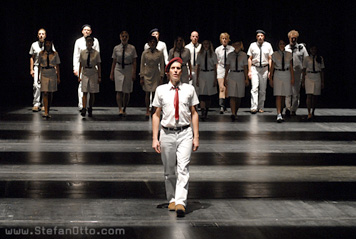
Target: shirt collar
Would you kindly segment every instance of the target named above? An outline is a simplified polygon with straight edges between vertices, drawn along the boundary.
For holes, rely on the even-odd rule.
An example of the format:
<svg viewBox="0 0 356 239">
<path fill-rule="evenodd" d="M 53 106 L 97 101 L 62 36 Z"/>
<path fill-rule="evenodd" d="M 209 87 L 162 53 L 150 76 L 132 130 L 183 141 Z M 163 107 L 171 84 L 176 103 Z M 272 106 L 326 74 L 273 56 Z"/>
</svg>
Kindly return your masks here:
<svg viewBox="0 0 356 239">
<path fill-rule="evenodd" d="M 170 80 L 168 83 L 169 89 L 175 88 L 175 87 L 171 82 Z M 181 88 L 182 83 L 180 81 L 177 86 L 180 90 Z"/>
</svg>

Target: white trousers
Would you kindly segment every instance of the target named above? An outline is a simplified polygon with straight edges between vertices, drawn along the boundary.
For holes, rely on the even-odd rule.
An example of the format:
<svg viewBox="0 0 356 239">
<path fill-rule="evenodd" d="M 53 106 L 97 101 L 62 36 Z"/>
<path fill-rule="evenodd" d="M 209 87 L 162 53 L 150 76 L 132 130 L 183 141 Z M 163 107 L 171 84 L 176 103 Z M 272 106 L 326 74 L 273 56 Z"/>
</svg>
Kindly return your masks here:
<svg viewBox="0 0 356 239">
<path fill-rule="evenodd" d="M 34 70 L 33 87 L 33 106 L 35 106 L 40 107 L 41 103 L 40 99 L 41 97 L 41 86 L 42 85 L 38 84 L 38 76 L 39 78 L 38 70 L 38 66 L 34 66 Z"/>
<path fill-rule="evenodd" d="M 266 96 L 267 81 L 268 73 L 268 66 L 262 68 L 254 67 L 256 66 L 251 66 L 251 74 L 252 72 L 251 83 L 252 86 L 251 91 L 251 110 L 254 110 L 263 109 Z"/>
<path fill-rule="evenodd" d="M 165 186 L 166 192 L 166 196 L 169 203 L 174 202 L 177 206 L 178 204 L 186 206 L 188 192 L 189 168 L 189 164 L 192 150 L 193 138 L 193 133 L 191 127 L 190 127 L 182 131 L 177 132 L 161 129 L 160 134 L 161 156 L 164 168 Z"/>
<path fill-rule="evenodd" d="M 292 84 L 292 95 L 290 96 L 286 96 L 285 101 L 286 109 L 287 109 L 293 112 L 296 112 L 299 106 L 300 102 L 300 95 L 301 81 L 302 69 L 298 70 L 294 70 L 294 76 L 295 82 L 293 86 Z"/>
</svg>

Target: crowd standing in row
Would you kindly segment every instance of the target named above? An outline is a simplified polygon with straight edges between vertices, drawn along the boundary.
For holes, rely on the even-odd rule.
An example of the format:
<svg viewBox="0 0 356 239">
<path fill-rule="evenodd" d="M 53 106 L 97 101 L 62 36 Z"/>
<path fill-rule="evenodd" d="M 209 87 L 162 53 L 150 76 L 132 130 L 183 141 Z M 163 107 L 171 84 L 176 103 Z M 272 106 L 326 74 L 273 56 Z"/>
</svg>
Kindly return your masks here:
<svg viewBox="0 0 356 239">
<path fill-rule="evenodd" d="M 245 87 L 251 83 L 251 113 L 263 113 L 268 79 L 276 98 L 277 122 L 284 122 L 282 115 L 284 107 L 286 116 L 295 116 L 300 102 L 300 90 L 301 86 L 305 87 L 307 96 L 308 120 L 312 120 L 321 90 L 324 86 L 324 59 L 318 55 L 316 46 L 311 46 L 310 50 L 311 56 L 308 55 L 305 45 L 297 42 L 299 35 L 297 31 L 293 30 L 288 33 L 289 44 L 280 38 L 277 45 L 277 51 L 273 52 L 272 45 L 264 39 L 266 34 L 263 30 L 256 30 L 256 42 L 251 43 L 246 54 L 241 40 L 229 45 L 230 37 L 226 32 L 220 34 L 220 41 L 221 45 L 214 50 L 211 41 L 205 40 L 200 45 L 198 32 L 194 31 L 190 35 L 191 42 L 186 46 L 183 37 L 179 36 L 174 40 L 174 47 L 168 51 L 165 43 L 159 40 L 159 32 L 156 27 L 150 31 L 150 35 L 141 56 L 140 67 L 140 83 L 145 93 L 146 117 L 149 117 L 156 88 L 163 83 L 164 76 L 164 68 L 168 61 L 176 57 L 182 58 L 182 67 L 181 82 L 193 85 L 200 100 L 201 119 L 206 120 L 214 96 L 218 93 L 220 114 L 226 113 L 226 98 L 230 98 L 231 116 L 232 120 L 236 120 L 241 101 L 245 94 Z M 87 114 L 91 117 L 95 94 L 99 92 L 99 85 L 101 81 L 100 48 L 98 39 L 91 36 L 92 31 L 91 26 L 86 24 L 82 28 L 82 37 L 75 41 L 73 56 L 73 74 L 78 77 L 78 107 L 83 117 Z M 49 117 L 49 109 L 53 95 L 60 81 L 59 67 L 60 61 L 52 41 L 46 39 L 46 32 L 43 28 L 38 33 L 38 40 L 32 44 L 30 51 L 30 73 L 33 78 L 33 111 L 41 111 L 40 92 L 43 92 L 44 117 Z M 128 43 L 129 39 L 129 33 L 123 30 L 120 34 L 120 44 L 114 47 L 110 75 L 110 79 L 115 82 L 116 99 L 120 116 L 125 116 L 133 88 L 133 83 L 136 79 L 137 57 L 136 47 Z M 47 41 L 53 47 L 47 51 L 45 45 Z"/>
</svg>

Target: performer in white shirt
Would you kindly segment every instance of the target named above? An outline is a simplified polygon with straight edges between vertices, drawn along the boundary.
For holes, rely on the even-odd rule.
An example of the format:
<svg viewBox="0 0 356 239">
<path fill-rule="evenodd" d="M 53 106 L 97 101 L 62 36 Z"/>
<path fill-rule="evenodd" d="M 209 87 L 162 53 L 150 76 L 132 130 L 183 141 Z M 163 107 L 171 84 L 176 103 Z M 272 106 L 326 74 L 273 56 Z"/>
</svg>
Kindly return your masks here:
<svg viewBox="0 0 356 239">
<path fill-rule="evenodd" d="M 278 45 L 278 51 L 275 51 L 272 55 L 272 63 L 269 77 L 270 85 L 274 90 L 274 95 L 276 98 L 277 122 L 280 123 L 284 121 L 282 114 L 283 105 L 285 101 L 285 96 L 291 95 L 292 91 L 292 86 L 295 82 L 293 68 L 292 55 L 290 52 L 286 52 L 285 49 L 286 44 L 283 40 L 279 40 Z"/>
<path fill-rule="evenodd" d="M 299 35 L 298 31 L 293 30 L 288 33 L 289 43 L 286 47 L 285 50 L 292 53 L 293 61 L 294 76 L 295 82 L 292 86 L 292 93 L 290 96 L 286 96 L 285 102 L 286 106 L 286 116 L 292 115 L 292 116 L 296 115 L 296 112 L 299 106 L 300 101 L 300 97 L 301 79 L 303 67 L 303 62 L 305 57 L 309 56 L 306 48 L 304 45 L 297 42 Z"/>
<path fill-rule="evenodd" d="M 89 93 L 90 97 L 88 111 L 88 116 L 91 117 L 92 115 L 92 111 L 95 99 L 95 94 L 99 92 L 99 85 L 101 81 L 101 61 L 100 54 L 97 50 L 93 49 L 94 41 L 94 37 L 90 36 L 85 37 L 87 49 L 81 52 L 79 62 L 80 60 L 79 75 L 78 79 L 82 86 L 83 98 L 82 103 L 83 101 L 83 107 L 81 113 L 82 116 L 85 117 L 87 108 L 87 98 Z"/>
<path fill-rule="evenodd" d="M 188 48 L 190 50 L 191 58 L 192 73 L 191 71 L 192 79 L 192 81 L 190 81 L 193 85 L 195 89 L 198 96 L 199 96 L 199 89 L 196 84 L 196 80 L 197 64 L 197 59 L 198 53 L 200 50 L 202 46 L 199 42 L 198 44 L 199 36 L 199 35 L 197 31 L 193 31 L 191 34 L 190 38 L 191 42 L 184 47 Z"/>
<path fill-rule="evenodd" d="M 119 116 L 126 116 L 126 108 L 128 105 L 130 98 L 130 94 L 133 90 L 133 83 L 136 78 L 137 55 L 136 50 L 134 46 L 128 43 L 129 39 L 129 33 L 123 30 L 120 34 L 121 43 L 114 48 L 112 56 L 113 59 L 110 76 L 110 79 L 115 82 L 116 99 L 119 109 Z"/>
<path fill-rule="evenodd" d="M 80 63 L 79 61 L 80 57 L 80 53 L 81 51 L 87 49 L 86 44 L 85 37 L 90 36 L 92 33 L 92 29 L 90 25 L 86 24 L 82 26 L 82 32 L 83 36 L 81 38 L 77 39 L 74 46 L 73 59 L 73 72 L 75 76 L 80 77 L 78 73 L 79 73 L 79 67 Z M 81 111 L 83 107 L 82 100 L 83 96 L 82 89 L 81 81 L 80 80 L 78 87 L 78 107 L 80 111 Z M 100 52 L 100 49 L 99 42 L 95 37 L 94 39 L 94 44 L 92 48 L 99 52 Z M 88 102 L 89 100 L 89 94 L 87 98 Z"/>
<path fill-rule="evenodd" d="M 152 147 L 156 152 L 161 154 L 164 170 L 166 194 L 169 204 L 168 209 L 176 212 L 177 217 L 184 217 L 187 201 L 189 178 L 189 164 L 192 151 L 196 151 L 199 146 L 199 117 L 195 107 L 200 102 L 192 85 L 180 82 L 182 71 L 182 60 L 178 57 L 173 59 L 166 65 L 166 73 L 168 76 L 169 82 L 158 87 L 154 98 L 153 105 L 156 109 L 152 117 Z M 158 140 L 158 135 L 161 113 L 162 112 L 160 137 Z"/>
<path fill-rule="evenodd" d="M 217 74 L 218 81 L 219 87 L 219 98 L 220 114 L 223 114 L 226 110 L 226 104 L 225 99 L 227 96 L 227 92 L 226 88 L 224 84 L 224 81 L 226 62 L 228 54 L 234 51 L 234 48 L 230 45 L 227 44 L 230 42 L 230 36 L 229 34 L 225 32 L 220 34 L 220 42 L 222 45 L 216 48 L 215 51 L 216 54 L 218 59 Z"/>
<path fill-rule="evenodd" d="M 185 43 L 183 38 L 179 36 L 175 39 L 174 43 L 174 47 L 170 49 L 169 54 L 169 60 L 170 60 L 176 57 L 180 57 L 181 58 L 183 62 L 182 67 L 182 71 L 181 82 L 184 83 L 188 83 L 191 81 L 192 77 L 192 69 L 190 59 L 191 55 L 189 49 L 185 48 Z M 189 72 L 188 70 L 189 67 Z"/>
<path fill-rule="evenodd" d="M 165 42 L 159 40 L 160 33 L 159 32 L 158 28 L 154 28 L 149 32 L 150 36 L 152 36 L 156 37 L 157 41 L 157 44 L 156 49 L 159 51 L 161 51 L 164 57 L 164 64 L 165 66 L 168 62 L 168 58 L 167 47 L 165 43 Z M 152 106 L 152 102 L 153 98 L 154 97 L 152 93 L 150 93 L 149 98 L 149 110 Z M 144 51 L 150 48 L 149 44 L 147 42 L 144 46 Z M 164 66 L 161 66 L 163 70 L 164 72 Z M 147 117 L 147 114 L 146 115 Z"/>
<path fill-rule="evenodd" d="M 248 57 L 248 75 L 251 81 L 251 113 L 255 114 L 258 110 L 262 114 L 264 111 L 264 104 L 266 96 L 267 80 L 268 76 L 268 72 L 271 67 L 271 56 L 273 53 L 273 49 L 270 43 L 265 41 L 265 32 L 262 30 L 256 30 L 256 36 L 257 42 L 251 43 L 247 53 Z"/>
<path fill-rule="evenodd" d="M 196 82 L 199 90 L 199 95 L 201 110 L 201 119 L 203 120 L 207 119 L 208 113 L 211 103 L 213 95 L 217 94 L 217 58 L 216 54 L 213 49 L 212 43 L 208 40 L 203 40 L 203 46 L 199 52 L 197 59 L 197 78 Z"/>
<path fill-rule="evenodd" d="M 158 42 L 156 48 L 158 50 L 162 52 L 164 57 L 164 61 L 166 65 L 168 62 L 168 56 L 167 47 L 165 42 L 159 40 L 160 33 L 159 32 L 158 28 L 154 28 L 148 33 L 152 36 L 154 36 L 156 37 Z M 149 44 L 147 42 L 144 47 L 144 50 L 146 50 L 150 48 Z"/>
<path fill-rule="evenodd" d="M 38 30 L 38 34 L 37 35 L 38 41 L 32 43 L 29 53 L 31 57 L 30 58 L 30 75 L 32 76 L 33 80 L 33 106 L 32 110 L 33 112 L 37 112 L 41 110 L 40 105 L 41 107 L 41 90 L 39 70 L 39 64 L 38 60 L 39 54 L 43 49 L 44 51 L 44 42 L 46 38 L 46 30 L 42 28 Z M 55 49 L 52 43 L 52 50 L 54 53 Z M 44 107 L 43 105 L 43 109 L 44 111 Z"/>
<path fill-rule="evenodd" d="M 305 90 L 307 97 L 306 101 L 308 110 L 308 115 L 307 120 L 310 121 L 315 117 L 315 111 L 317 104 L 318 96 L 321 95 L 321 91 L 324 87 L 324 59 L 318 53 L 317 47 L 312 45 L 310 49 L 311 55 L 305 58 L 303 64 L 302 84 Z"/>
<path fill-rule="evenodd" d="M 247 58 L 247 54 L 243 50 L 243 41 L 238 41 L 232 44 L 235 50 L 234 52 L 228 54 L 226 66 L 224 79 L 228 89 L 228 96 L 230 97 L 231 117 L 232 121 L 235 121 L 237 118 L 237 113 L 241 103 L 241 98 L 245 97 L 245 87 L 249 85 L 247 65 L 248 65 Z"/>
</svg>

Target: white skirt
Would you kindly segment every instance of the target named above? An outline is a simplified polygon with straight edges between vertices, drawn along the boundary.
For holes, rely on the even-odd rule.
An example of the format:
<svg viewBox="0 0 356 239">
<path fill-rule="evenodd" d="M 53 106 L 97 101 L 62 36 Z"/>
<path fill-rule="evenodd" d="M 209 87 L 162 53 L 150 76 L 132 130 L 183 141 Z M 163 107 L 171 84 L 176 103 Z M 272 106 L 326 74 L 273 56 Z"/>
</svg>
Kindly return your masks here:
<svg viewBox="0 0 356 239">
<path fill-rule="evenodd" d="M 276 70 L 274 74 L 273 81 L 273 88 L 274 96 L 288 96 L 292 95 L 291 75 L 290 71 L 289 70 L 285 71 L 278 71 Z"/>
<path fill-rule="evenodd" d="M 57 78 L 56 69 L 52 68 L 53 69 L 42 69 L 41 72 L 41 92 L 56 92 L 57 90 Z"/>
<path fill-rule="evenodd" d="M 321 78 L 320 73 L 307 73 L 305 79 L 305 88 L 306 94 L 319 95 L 321 95 Z"/>
<path fill-rule="evenodd" d="M 228 83 L 227 90 L 229 98 L 230 97 L 234 97 L 243 98 L 245 95 L 245 81 L 244 72 L 229 72 Z"/>
<path fill-rule="evenodd" d="M 99 89 L 98 76 L 96 72 L 95 74 L 89 75 L 82 74 L 82 92 L 97 93 L 99 92 Z"/>
<path fill-rule="evenodd" d="M 125 68 L 123 69 L 122 70 L 121 65 L 115 67 L 114 75 L 115 79 L 115 91 L 120 92 L 127 93 L 131 93 L 133 90 L 132 71 L 132 65 L 125 65 Z"/>
<path fill-rule="evenodd" d="M 214 71 L 210 71 L 204 72 L 205 71 L 200 71 L 199 80 L 199 95 L 206 95 L 210 96 L 216 94 L 217 94 L 217 89 L 216 85 L 214 88 Z"/>
</svg>

